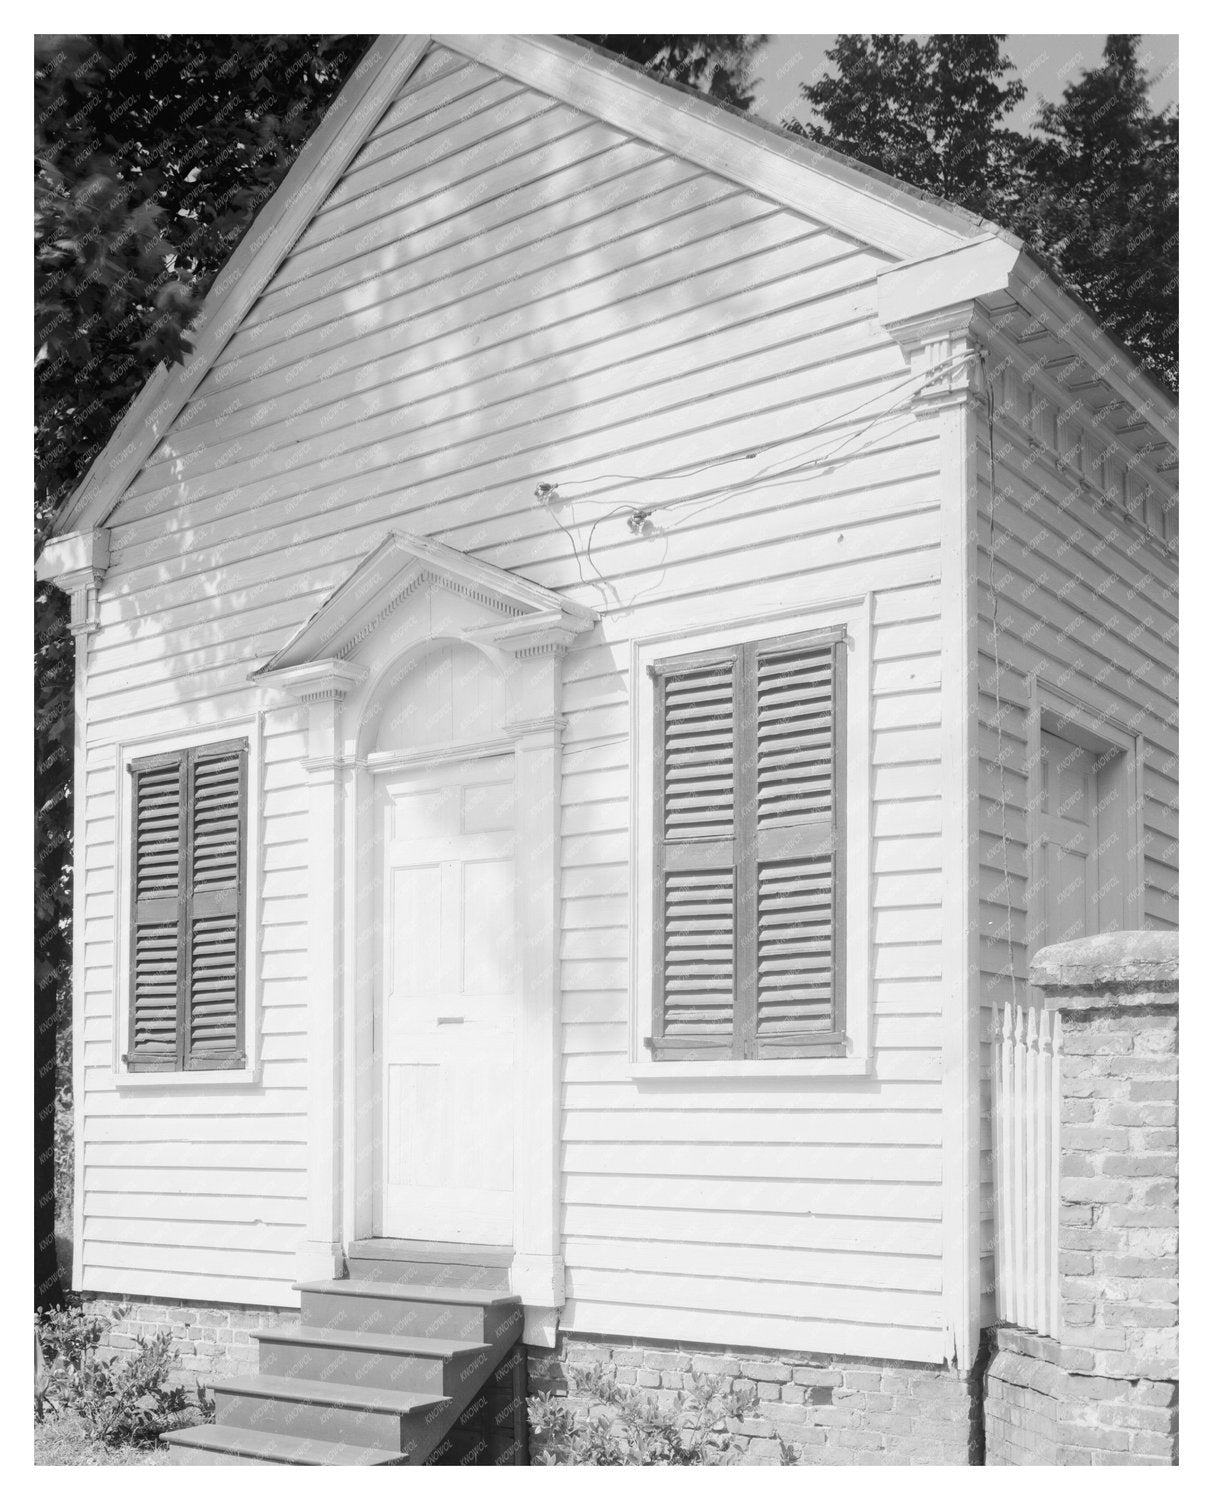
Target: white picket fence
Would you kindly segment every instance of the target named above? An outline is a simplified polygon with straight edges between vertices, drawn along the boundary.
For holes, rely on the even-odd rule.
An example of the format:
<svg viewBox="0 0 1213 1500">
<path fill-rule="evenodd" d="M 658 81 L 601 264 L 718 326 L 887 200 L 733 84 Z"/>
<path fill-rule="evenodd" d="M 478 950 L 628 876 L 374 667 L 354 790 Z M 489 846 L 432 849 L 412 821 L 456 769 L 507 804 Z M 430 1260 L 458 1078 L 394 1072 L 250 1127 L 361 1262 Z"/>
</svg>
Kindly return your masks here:
<svg viewBox="0 0 1213 1500">
<path fill-rule="evenodd" d="M 993 1051 L 993 1100 L 997 1228 L 997 1308 L 1000 1321 L 1057 1338 L 1060 1331 L 1058 1235 L 1060 1158 L 1060 1071 L 1061 1027 L 1058 1013 L 1038 1004 L 1014 1005 L 1007 1003 Z"/>
</svg>

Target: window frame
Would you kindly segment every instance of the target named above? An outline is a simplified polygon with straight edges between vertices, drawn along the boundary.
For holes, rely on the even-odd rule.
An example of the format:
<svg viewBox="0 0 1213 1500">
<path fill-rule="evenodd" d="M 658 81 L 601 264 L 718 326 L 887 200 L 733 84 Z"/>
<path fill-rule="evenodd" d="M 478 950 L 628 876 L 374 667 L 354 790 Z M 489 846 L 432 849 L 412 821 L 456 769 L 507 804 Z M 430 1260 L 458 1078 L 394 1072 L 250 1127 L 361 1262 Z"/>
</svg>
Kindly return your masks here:
<svg viewBox="0 0 1213 1500">
<path fill-rule="evenodd" d="M 846 635 L 844 627 L 826 626 L 812 630 L 739 643 L 710 651 L 660 657 L 646 667 L 655 697 L 660 682 L 697 667 L 732 662 L 734 690 L 734 811 L 732 836 L 734 964 L 732 1034 L 727 1045 L 691 1037 L 681 1040 L 658 1036 L 662 1022 L 659 988 L 666 960 L 663 882 L 653 879 L 652 1018 L 647 1046 L 657 1061 L 831 1057 L 844 1055 L 846 1034 L 845 954 L 846 908 L 845 893 Z M 834 937 L 831 1000 L 837 1024 L 830 1031 L 799 1039 L 762 1039 L 758 1034 L 758 874 L 763 838 L 757 819 L 743 820 L 738 808 L 757 773 L 757 657 L 764 652 L 787 652 L 830 644 L 834 687 L 830 815 L 802 820 L 802 838 L 811 839 L 808 829 L 826 827 L 833 857 L 831 898 Z M 662 834 L 665 813 L 664 734 L 660 716 L 654 711 L 651 749 L 654 761 L 652 821 L 655 875 L 670 872 L 667 851 L 671 844 L 707 845 L 709 840 L 669 840 Z M 755 725 L 755 734 L 742 736 L 747 717 Z"/>
<path fill-rule="evenodd" d="M 630 920 L 631 993 L 629 1075 L 636 1080 L 786 1077 L 803 1078 L 865 1075 L 871 1068 L 870 962 L 871 820 L 871 593 L 866 593 L 825 604 L 742 619 L 723 626 L 694 625 L 631 642 L 632 674 Z M 661 826 L 657 819 L 656 684 L 648 669 L 658 664 L 718 657 L 727 649 L 751 644 L 776 648 L 837 633 L 844 637 L 840 727 L 844 748 L 838 772 L 843 790 L 837 842 L 840 864 L 836 890 L 845 918 L 839 958 L 842 973 L 839 1005 L 844 1031 L 837 1043 L 751 1057 L 710 1055 L 658 1058 L 653 1056 L 655 969 L 658 940 L 655 839 Z"/>
<path fill-rule="evenodd" d="M 261 994 L 259 900 L 261 793 L 264 734 L 262 714 L 201 732 L 148 736 L 121 741 L 114 748 L 114 828 L 113 1009 L 111 1083 L 120 1090 L 236 1087 L 260 1083 L 262 1070 L 258 1047 Z M 134 766 L 188 752 L 214 750 L 237 743 L 245 748 L 239 912 L 242 973 L 237 1031 L 241 1059 L 201 1061 L 193 1066 L 165 1066 L 129 1061 L 131 1050 L 134 899 Z"/>
</svg>

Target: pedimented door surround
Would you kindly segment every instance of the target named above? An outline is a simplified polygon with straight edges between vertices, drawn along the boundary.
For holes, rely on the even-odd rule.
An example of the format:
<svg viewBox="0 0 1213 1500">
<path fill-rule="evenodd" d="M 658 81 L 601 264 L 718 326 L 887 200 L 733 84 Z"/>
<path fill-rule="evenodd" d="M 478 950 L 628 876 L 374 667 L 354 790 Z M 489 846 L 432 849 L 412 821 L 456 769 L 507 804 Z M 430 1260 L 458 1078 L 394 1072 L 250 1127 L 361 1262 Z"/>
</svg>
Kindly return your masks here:
<svg viewBox="0 0 1213 1500">
<path fill-rule="evenodd" d="M 427 538 L 393 531 L 380 542 L 282 650 L 250 675 L 253 681 L 307 706 L 310 849 L 309 1148 L 307 1223 L 297 1262 L 301 1280 L 341 1275 L 344 1244 L 373 1233 L 377 1112 L 373 1043 L 378 942 L 373 915 L 375 785 L 384 775 L 430 764 L 507 753 L 514 755 L 517 810 L 517 921 L 519 992 L 514 1100 L 515 1155 L 512 1287 L 527 1307 L 527 1341 L 550 1342 L 565 1290 L 558 1217 L 559 1004 L 558 911 L 561 656 L 576 636 L 594 627 L 594 614 L 549 591 Z M 428 653 L 457 644 L 477 648 L 504 684 L 504 715 L 488 736 L 462 740 L 419 730 L 399 708 L 397 687 Z"/>
</svg>

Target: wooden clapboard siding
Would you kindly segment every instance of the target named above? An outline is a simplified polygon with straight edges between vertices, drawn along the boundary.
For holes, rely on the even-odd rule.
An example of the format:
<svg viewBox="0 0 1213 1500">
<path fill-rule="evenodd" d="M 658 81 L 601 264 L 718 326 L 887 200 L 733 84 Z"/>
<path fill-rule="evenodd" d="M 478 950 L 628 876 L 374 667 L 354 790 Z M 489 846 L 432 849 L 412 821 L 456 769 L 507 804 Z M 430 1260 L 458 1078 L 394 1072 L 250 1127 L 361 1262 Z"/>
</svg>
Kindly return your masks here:
<svg viewBox="0 0 1213 1500">
<path fill-rule="evenodd" d="M 102 882 L 114 859 L 113 746 L 134 736 L 187 734 L 255 714 L 264 704 L 247 671 L 278 649 L 390 526 L 434 536 L 599 610 L 603 627 L 564 661 L 566 731 L 561 815 L 562 1187 L 569 1285 L 566 1328 L 921 1359 L 941 1358 L 940 802 L 939 451 L 932 428 L 904 412 L 873 421 L 904 394 L 905 360 L 875 323 L 875 280 L 889 256 L 437 48 L 407 85 L 128 490 L 112 520 L 112 559 L 90 662 L 90 872 Z M 629 1074 L 632 640 L 871 593 L 873 1062 L 869 1077 L 640 1085 Z M 293 1271 L 269 1226 L 292 1248 L 303 1220 L 306 1147 L 307 816 L 303 712 L 274 708 L 263 724 L 256 817 L 260 1085 L 254 1090 L 157 1098 L 112 1087 L 113 883 L 92 888 L 84 1133 L 85 1285 L 105 1290 L 285 1303 Z M 590 527 L 615 504 L 682 502 L 654 538 L 632 538 L 620 519 L 598 526 L 588 567 Z M 578 547 L 533 496 L 543 478 L 580 497 L 558 513 Z M 754 472 L 796 457 L 825 460 L 790 477 Z"/>
<path fill-rule="evenodd" d="M 1014 422 L 1002 414 L 996 426 L 998 496 L 991 549 L 988 446 L 978 443 L 977 602 L 978 614 L 979 898 L 982 1034 L 987 1041 L 1003 1004 L 1026 993 L 1027 967 L 1040 941 L 1029 932 L 1028 908 L 1030 881 L 1028 798 L 1030 757 L 1029 680 L 1034 673 L 1092 711 L 1133 728 L 1144 740 L 1143 830 L 1145 839 L 1142 926 L 1166 929 L 1178 925 L 1177 714 L 1177 563 L 1117 513 L 1056 468 L 1057 442 L 1029 447 Z M 993 1318 L 993 1199 L 983 1191 L 983 1322 Z M 982 1109 L 988 1121 L 990 1097 L 988 1056 L 982 1063 Z M 982 1181 L 992 1178 L 991 1154 L 983 1149 Z"/>
</svg>

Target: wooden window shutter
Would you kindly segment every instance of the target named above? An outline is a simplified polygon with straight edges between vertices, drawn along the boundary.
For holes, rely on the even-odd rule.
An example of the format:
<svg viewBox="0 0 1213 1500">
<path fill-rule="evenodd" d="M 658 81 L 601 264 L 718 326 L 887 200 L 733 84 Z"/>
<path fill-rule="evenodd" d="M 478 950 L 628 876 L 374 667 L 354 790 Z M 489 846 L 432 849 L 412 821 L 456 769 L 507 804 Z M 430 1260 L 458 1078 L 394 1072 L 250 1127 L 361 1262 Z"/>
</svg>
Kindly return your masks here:
<svg viewBox="0 0 1213 1500">
<path fill-rule="evenodd" d="M 243 881 L 247 743 L 242 741 L 200 747 L 133 763 L 132 893 L 129 1067 L 134 1071 L 223 1069 L 243 1066 Z"/>
<path fill-rule="evenodd" d="M 654 669 L 657 694 L 656 721 L 654 943 L 654 1048 L 658 1056 L 688 1058 L 733 1056 L 735 1029 L 736 854 L 735 849 L 736 749 L 740 700 L 737 691 L 737 652 L 687 658 Z"/>
<path fill-rule="evenodd" d="M 844 1045 L 842 958 L 844 951 L 842 792 L 844 782 L 843 631 L 835 630 L 781 640 L 749 643 L 724 652 L 657 663 L 653 673 L 657 687 L 653 1052 L 658 1058 L 743 1058 L 840 1054 Z"/>
<path fill-rule="evenodd" d="M 843 642 L 818 638 L 796 643 L 773 643 L 755 649 L 752 670 L 755 697 L 753 869 L 756 939 L 752 1054 L 759 1056 L 802 1055 L 841 1050 L 844 1029 L 842 967 L 844 940 L 842 790 L 844 781 Z"/>
</svg>

